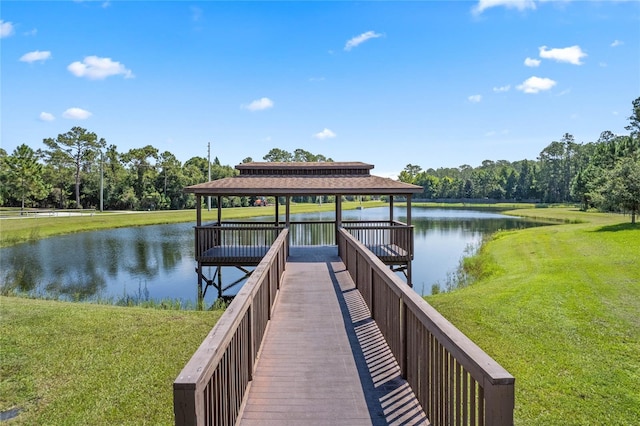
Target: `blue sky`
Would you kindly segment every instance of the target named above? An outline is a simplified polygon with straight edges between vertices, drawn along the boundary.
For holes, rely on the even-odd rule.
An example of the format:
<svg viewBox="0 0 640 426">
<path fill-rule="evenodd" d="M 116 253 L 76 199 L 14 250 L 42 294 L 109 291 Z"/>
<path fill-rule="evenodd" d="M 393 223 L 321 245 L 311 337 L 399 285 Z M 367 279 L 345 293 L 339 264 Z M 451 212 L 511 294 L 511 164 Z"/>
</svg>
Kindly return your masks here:
<svg viewBox="0 0 640 426">
<path fill-rule="evenodd" d="M 596 141 L 603 130 L 624 135 L 633 100 L 640 95 L 640 1 L 551 1 L 515 0 L 379 2 L 318 1 L 314 2 L 116 1 L 3 1 L 0 9 L 1 63 L 1 147 L 9 153 L 21 143 L 43 149 L 42 140 L 80 126 L 98 134 L 123 152 L 150 144 L 174 154 L 183 162 L 194 156 L 206 156 L 208 141 L 222 164 L 236 165 L 247 156 L 259 161 L 271 148 L 302 149 L 341 161 L 362 161 L 375 165 L 374 174 L 394 177 L 409 163 L 430 167 L 478 166 L 483 160 L 535 159 L 544 147 L 570 132 L 578 142 Z"/>
</svg>

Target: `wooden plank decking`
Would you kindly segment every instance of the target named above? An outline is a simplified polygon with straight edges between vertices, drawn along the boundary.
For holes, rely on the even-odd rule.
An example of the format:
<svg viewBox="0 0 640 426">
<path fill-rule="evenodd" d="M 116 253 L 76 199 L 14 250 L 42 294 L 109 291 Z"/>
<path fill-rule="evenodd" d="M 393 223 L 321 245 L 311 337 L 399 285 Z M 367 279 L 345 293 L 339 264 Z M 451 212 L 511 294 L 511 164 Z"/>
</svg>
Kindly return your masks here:
<svg viewBox="0 0 640 426">
<path fill-rule="evenodd" d="M 292 248 L 281 288 L 266 334 L 239 423 L 245 425 L 345 425 L 428 424 L 426 417 L 407 382 L 401 378 L 398 366 L 339 256 L 335 246 L 319 247 Z"/>
</svg>

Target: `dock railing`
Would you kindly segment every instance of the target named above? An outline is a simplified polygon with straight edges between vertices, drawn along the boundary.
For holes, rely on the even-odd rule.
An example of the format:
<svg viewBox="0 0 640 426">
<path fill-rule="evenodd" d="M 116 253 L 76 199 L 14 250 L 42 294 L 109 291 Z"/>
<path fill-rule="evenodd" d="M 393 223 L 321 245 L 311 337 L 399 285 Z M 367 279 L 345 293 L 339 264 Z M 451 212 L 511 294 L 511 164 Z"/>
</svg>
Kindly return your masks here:
<svg viewBox="0 0 640 426">
<path fill-rule="evenodd" d="M 253 222 L 231 222 L 220 224 L 195 226 L 195 260 L 200 261 L 213 261 L 221 259 L 234 259 L 242 257 L 249 257 L 261 259 L 267 250 L 274 242 L 284 227 L 282 224 L 277 226 L 273 223 Z"/>
<path fill-rule="evenodd" d="M 385 261 L 391 261 L 406 262 L 412 260 L 414 248 L 413 231 L 413 227 L 398 221 L 343 221 L 342 226 L 361 243 L 371 250 Z"/>
<path fill-rule="evenodd" d="M 416 395 L 432 425 L 504 426 L 513 424 L 514 396 L 514 377 L 440 314 L 397 276 L 359 241 L 345 229 L 341 229 L 338 238 L 339 254 L 368 306 L 372 315 L 400 366 L 403 375 Z"/>
<path fill-rule="evenodd" d="M 280 285 L 285 268 L 288 245 L 288 229 L 283 229 L 267 253 L 226 310 L 174 382 L 174 412 L 176 425 L 212 425 L 235 424 L 249 384 L 252 378 L 255 363 Z"/>
</svg>

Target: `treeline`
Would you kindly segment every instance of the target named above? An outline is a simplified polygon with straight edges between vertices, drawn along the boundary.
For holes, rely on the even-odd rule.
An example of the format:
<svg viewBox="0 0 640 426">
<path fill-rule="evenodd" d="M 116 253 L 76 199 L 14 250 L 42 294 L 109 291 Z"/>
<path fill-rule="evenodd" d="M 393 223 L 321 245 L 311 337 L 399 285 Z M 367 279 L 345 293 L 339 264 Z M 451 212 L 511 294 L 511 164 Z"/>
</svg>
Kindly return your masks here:
<svg viewBox="0 0 640 426">
<path fill-rule="evenodd" d="M 212 180 L 236 175 L 237 171 L 233 166 L 221 164 L 217 156 L 210 164 L 205 157 L 194 157 L 182 163 L 169 151 L 162 152 L 150 145 L 120 153 L 115 145 L 107 145 L 105 140 L 81 127 L 73 127 L 69 132 L 43 140 L 44 148 L 34 149 L 25 144 L 20 145 L 10 154 L 0 148 L 0 205 L 7 207 L 67 209 L 72 208 L 100 208 L 102 195 L 102 209 L 107 210 L 154 210 L 195 208 L 195 196 L 183 192 L 184 187 L 208 181 L 209 172 Z M 300 149 L 290 152 L 275 148 L 262 158 L 269 161 L 332 161 L 332 159 Z M 257 197 L 223 197 L 221 207 L 233 207 L 253 205 Z M 247 157 L 242 162 L 251 162 L 251 158 Z M 215 197 L 212 201 L 215 207 Z"/>
<path fill-rule="evenodd" d="M 169 151 L 162 152 L 150 145 L 121 152 L 94 133 L 75 126 L 69 132 L 43 140 L 44 147 L 34 149 L 25 144 L 19 146 L 10 154 L 0 148 L 0 202 L 1 206 L 55 208 L 89 208 L 146 210 L 195 208 L 195 196 L 183 192 L 184 187 L 207 181 L 210 171 L 212 180 L 233 176 L 237 172 L 234 167 L 221 164 L 217 157 L 210 164 L 205 157 L 194 157 L 182 163 Z M 399 180 L 423 186 L 423 199 L 483 199 L 531 201 L 550 203 L 579 202 L 584 208 L 597 207 L 604 210 L 625 210 L 634 213 L 640 209 L 640 97 L 633 101 L 633 112 L 629 118 L 628 135 L 615 135 L 609 131 L 604 131 L 596 142 L 578 143 L 568 133 L 542 150 L 537 160 L 523 160 L 514 162 L 485 160 L 476 168 L 466 165 L 455 168 L 422 169 L 419 165 L 408 164 L 399 176 Z M 264 161 L 299 161 L 306 162 L 333 161 L 333 159 L 297 148 L 293 153 L 274 147 L 263 157 Z M 224 197 L 222 207 L 254 205 L 255 197 Z M 253 161 L 249 156 L 243 162 Z"/>
<path fill-rule="evenodd" d="M 463 165 L 457 168 L 422 169 L 419 165 L 408 164 L 398 177 L 402 181 L 422 186 L 425 191 L 416 198 L 433 199 L 484 199 L 526 201 L 550 203 L 581 203 L 583 210 L 594 207 L 607 211 L 628 211 L 635 215 L 640 209 L 640 97 L 633 101 L 633 112 L 625 129 L 630 131 L 629 135 L 616 135 L 609 131 L 602 132 L 597 142 L 576 143 L 572 134 L 564 134 L 560 141 L 554 141 L 542 150 L 536 160 L 523 160 L 514 162 L 485 160 L 479 167 L 474 168 L 468 165 Z"/>
</svg>

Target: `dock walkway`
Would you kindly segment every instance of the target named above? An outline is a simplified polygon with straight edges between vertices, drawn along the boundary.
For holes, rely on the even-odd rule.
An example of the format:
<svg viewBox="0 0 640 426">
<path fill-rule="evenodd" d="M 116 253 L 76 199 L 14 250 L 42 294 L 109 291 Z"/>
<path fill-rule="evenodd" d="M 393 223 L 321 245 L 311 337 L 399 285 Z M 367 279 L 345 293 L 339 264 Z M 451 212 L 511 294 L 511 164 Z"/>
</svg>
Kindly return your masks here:
<svg viewBox="0 0 640 426">
<path fill-rule="evenodd" d="M 239 425 L 347 425 L 428 424 L 425 414 L 406 381 L 401 377 L 398 365 L 338 254 L 335 246 L 292 248 L 280 290 L 264 339 L 246 401 L 240 415 Z"/>
</svg>

